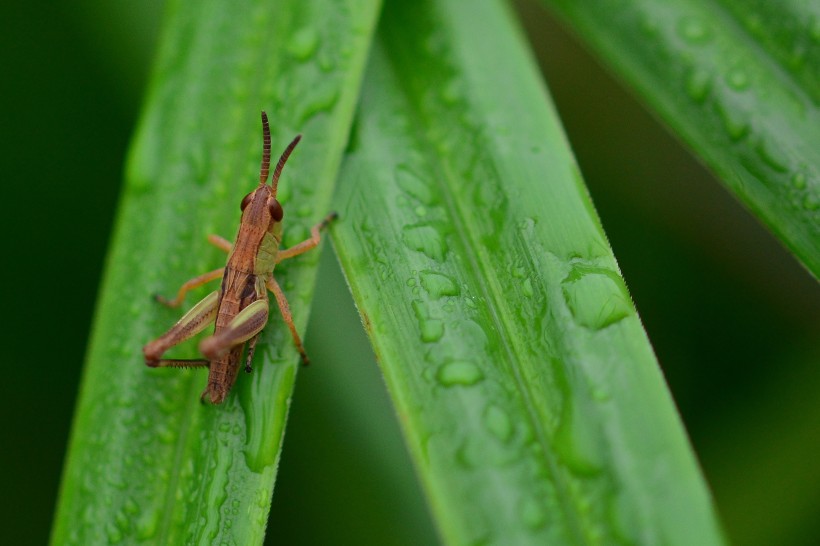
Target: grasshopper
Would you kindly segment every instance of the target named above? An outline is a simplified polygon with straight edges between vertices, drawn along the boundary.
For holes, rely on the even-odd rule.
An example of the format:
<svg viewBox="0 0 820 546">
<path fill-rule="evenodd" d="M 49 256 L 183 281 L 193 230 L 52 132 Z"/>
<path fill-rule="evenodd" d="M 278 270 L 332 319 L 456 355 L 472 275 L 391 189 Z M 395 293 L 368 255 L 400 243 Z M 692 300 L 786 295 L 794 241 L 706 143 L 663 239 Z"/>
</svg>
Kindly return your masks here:
<svg viewBox="0 0 820 546">
<path fill-rule="evenodd" d="M 263 153 L 258 187 L 243 198 L 240 206 L 242 213 L 239 231 L 234 244 L 216 235 L 208 236 L 209 242 L 229 254 L 226 266 L 193 278 L 182 285 L 175 298 L 169 300 L 157 295 L 156 300 L 170 307 L 179 307 L 188 291 L 221 277 L 221 288 L 209 294 L 192 308 L 163 335 L 144 346 L 145 363 L 150 367 L 208 367 L 209 373 L 207 386 L 200 399 L 217 405 L 225 399 L 236 380 L 244 347 L 248 347 L 244 370 L 250 374 L 255 346 L 260 333 L 268 321 L 269 307 L 267 290 L 272 292 L 304 364 L 308 364 L 308 358 L 294 324 L 286 297 L 272 274 L 277 263 L 311 250 L 320 243 L 320 233 L 337 215 L 332 213 L 310 229 L 310 238 L 287 249 L 281 250 L 283 209 L 276 197 L 279 178 L 285 163 L 302 136 L 296 136 L 283 152 L 273 173 L 271 185 L 267 185 L 270 163 L 271 141 L 267 114 L 261 113 L 263 129 Z M 202 340 L 198 347 L 205 359 L 188 360 L 160 358 L 167 350 L 199 333 L 215 320 L 214 334 Z"/>
</svg>

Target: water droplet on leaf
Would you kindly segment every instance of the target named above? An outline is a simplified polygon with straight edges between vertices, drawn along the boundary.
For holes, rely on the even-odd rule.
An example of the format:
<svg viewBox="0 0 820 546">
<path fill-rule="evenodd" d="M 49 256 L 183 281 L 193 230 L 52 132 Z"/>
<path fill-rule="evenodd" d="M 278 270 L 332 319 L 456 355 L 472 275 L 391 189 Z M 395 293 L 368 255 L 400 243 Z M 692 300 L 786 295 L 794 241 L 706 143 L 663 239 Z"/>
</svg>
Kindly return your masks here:
<svg viewBox="0 0 820 546">
<path fill-rule="evenodd" d="M 463 386 L 471 386 L 483 380 L 484 376 L 480 369 L 473 363 L 466 361 L 452 361 L 441 366 L 436 374 L 436 378 L 440 384 L 446 387 Z"/>
<path fill-rule="evenodd" d="M 483 417 L 485 425 L 490 432 L 500 440 L 506 443 L 511 439 L 514 431 L 512 423 L 506 411 L 495 405 L 490 405 L 485 409 Z"/>
<path fill-rule="evenodd" d="M 433 192 L 430 184 L 407 165 L 399 165 L 396 169 L 394 175 L 398 186 L 405 192 L 414 198 L 426 205 L 433 205 L 435 201 Z"/>
<path fill-rule="evenodd" d="M 711 89 L 712 81 L 711 75 L 706 71 L 698 69 L 692 71 L 689 75 L 686 81 L 686 90 L 688 95 L 696 102 L 703 102 L 709 94 Z"/>
<path fill-rule="evenodd" d="M 596 330 L 608 327 L 631 314 L 632 308 L 626 289 L 621 279 L 613 272 L 598 268 L 576 268 L 562 283 L 563 292 L 568 306 L 577 323 L 582 326 Z"/>
<path fill-rule="evenodd" d="M 712 38 L 712 33 L 708 25 L 702 19 L 695 17 L 684 17 L 680 22 L 678 26 L 678 30 L 681 36 L 688 42 L 694 44 L 700 44 L 708 42 Z"/>
<path fill-rule="evenodd" d="M 729 86 L 738 91 L 746 90 L 749 86 L 750 82 L 748 74 L 743 68 L 735 67 L 728 72 L 726 80 Z"/>
<path fill-rule="evenodd" d="M 441 320 L 433 319 L 428 319 L 420 322 L 421 338 L 423 342 L 430 343 L 438 341 L 444 335 L 444 325 Z"/>
<path fill-rule="evenodd" d="M 288 45 L 288 52 L 295 58 L 300 61 L 304 61 L 308 59 L 315 53 L 319 40 L 318 34 L 312 26 L 298 30 L 293 36 Z"/>
<path fill-rule="evenodd" d="M 749 133 L 750 129 L 746 119 L 746 115 L 740 112 L 736 112 L 725 107 L 719 107 L 718 111 L 728 135 L 732 141 L 737 142 L 741 140 Z"/>
<path fill-rule="evenodd" d="M 444 237 L 437 228 L 430 224 L 417 224 L 415 225 L 405 226 L 403 232 L 403 238 L 404 242 L 410 249 L 421 252 L 433 259 L 437 261 L 443 261 L 445 255 L 448 250 Z"/>
<path fill-rule="evenodd" d="M 449 276 L 431 271 L 422 271 L 420 279 L 422 287 L 426 290 L 433 299 L 439 299 L 445 296 L 455 296 L 459 294 L 459 289 L 455 282 Z"/>
<path fill-rule="evenodd" d="M 798 172 L 793 175 L 791 180 L 793 186 L 797 189 L 804 189 L 806 186 L 806 182 L 807 182 L 805 174 L 801 172 Z"/>
<path fill-rule="evenodd" d="M 519 511 L 523 523 L 531 530 L 535 530 L 543 527 L 546 522 L 546 514 L 542 504 L 533 498 L 527 498 L 520 504 Z"/>
</svg>

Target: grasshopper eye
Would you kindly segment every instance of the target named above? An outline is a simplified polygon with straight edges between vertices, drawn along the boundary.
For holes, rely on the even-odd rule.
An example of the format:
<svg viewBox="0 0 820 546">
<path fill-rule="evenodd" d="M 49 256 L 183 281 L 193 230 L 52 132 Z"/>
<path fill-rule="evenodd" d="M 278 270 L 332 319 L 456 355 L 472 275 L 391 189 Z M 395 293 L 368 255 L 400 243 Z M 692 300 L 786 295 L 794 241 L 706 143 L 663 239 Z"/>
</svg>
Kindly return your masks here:
<svg viewBox="0 0 820 546">
<path fill-rule="evenodd" d="M 246 195 L 241 202 L 240 207 L 240 211 L 244 211 L 247 206 L 250 202 L 252 198 L 253 194 L 253 192 Z"/>
<path fill-rule="evenodd" d="M 278 200 L 275 199 L 269 203 L 269 207 L 270 213 L 274 221 L 279 222 L 283 219 L 284 212 L 282 207 Z"/>
</svg>

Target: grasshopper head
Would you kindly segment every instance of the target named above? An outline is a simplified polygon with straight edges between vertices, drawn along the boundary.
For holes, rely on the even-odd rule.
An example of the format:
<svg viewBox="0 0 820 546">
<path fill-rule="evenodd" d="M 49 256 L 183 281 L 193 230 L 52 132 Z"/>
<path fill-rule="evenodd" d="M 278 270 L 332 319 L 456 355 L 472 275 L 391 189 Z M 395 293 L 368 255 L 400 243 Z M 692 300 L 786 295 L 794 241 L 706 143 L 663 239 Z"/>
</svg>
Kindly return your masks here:
<svg viewBox="0 0 820 546">
<path fill-rule="evenodd" d="M 284 213 L 282 206 L 276 198 L 271 187 L 267 185 L 260 185 L 253 191 L 245 196 L 240 205 L 243 214 L 242 221 L 255 225 L 262 226 L 267 226 L 269 232 L 273 229 L 273 225 L 282 221 Z"/>
<path fill-rule="evenodd" d="M 282 154 L 274 170 L 270 187 L 266 182 L 269 175 L 271 143 L 268 119 L 265 111 L 261 112 L 263 128 L 263 154 L 260 172 L 260 182 L 257 188 L 243 198 L 240 207 L 243 212 L 243 221 L 247 217 L 258 225 L 268 225 L 268 231 L 272 230 L 275 224 L 281 222 L 284 214 L 283 209 L 276 197 L 279 178 L 283 168 L 292 151 L 301 139 L 301 135 L 297 135 L 286 148 Z"/>
</svg>

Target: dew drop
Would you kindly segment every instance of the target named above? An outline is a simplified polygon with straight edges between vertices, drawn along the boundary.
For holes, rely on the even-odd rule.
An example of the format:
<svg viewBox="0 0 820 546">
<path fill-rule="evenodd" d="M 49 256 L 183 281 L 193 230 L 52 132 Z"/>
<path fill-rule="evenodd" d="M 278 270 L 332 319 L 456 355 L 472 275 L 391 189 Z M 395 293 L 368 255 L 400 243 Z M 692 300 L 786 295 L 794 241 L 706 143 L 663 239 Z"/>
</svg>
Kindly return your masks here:
<svg viewBox="0 0 820 546">
<path fill-rule="evenodd" d="M 610 525 L 616 538 L 622 543 L 630 544 L 639 542 L 638 538 L 635 534 L 635 530 L 642 528 L 642 517 L 638 509 L 633 495 L 629 495 L 626 490 L 622 489 L 614 497 L 610 497 L 609 515 Z"/>
<path fill-rule="evenodd" d="M 711 75 L 706 71 L 697 69 L 692 71 L 686 81 L 686 90 L 688 95 L 695 101 L 699 103 L 704 101 L 709 94 L 712 84 Z"/>
<path fill-rule="evenodd" d="M 603 388 L 595 388 L 591 393 L 593 399 L 598 402 L 605 402 L 611 398 L 611 394 L 607 389 Z"/>
<path fill-rule="evenodd" d="M 448 250 L 446 243 L 442 235 L 436 228 L 429 224 L 417 224 L 415 225 L 405 226 L 403 230 L 403 239 L 405 244 L 413 250 L 418 251 L 437 261 L 443 261 L 444 257 Z"/>
<path fill-rule="evenodd" d="M 259 489 L 256 494 L 256 506 L 267 513 L 270 505 L 270 498 L 267 490 L 263 489 Z"/>
<path fill-rule="evenodd" d="M 420 277 L 421 285 L 433 299 L 439 299 L 445 296 L 457 296 L 459 293 L 459 288 L 453 280 L 446 275 L 427 270 L 429 271 L 422 271 Z"/>
<path fill-rule="evenodd" d="M 484 423 L 488 430 L 496 437 L 503 442 L 508 442 L 512 437 L 514 429 L 511 421 L 506 411 L 496 405 L 489 405 L 485 410 L 483 416 Z"/>
<path fill-rule="evenodd" d="M 530 530 L 536 530 L 544 526 L 547 520 L 546 513 L 541 503 L 539 503 L 535 498 L 527 498 L 519 505 L 519 512 L 522 521 Z"/>
<path fill-rule="evenodd" d="M 588 402 L 580 397 L 579 393 L 572 393 L 565 398 L 563 403 L 560 422 L 554 436 L 554 448 L 564 465 L 576 474 L 584 476 L 591 476 L 600 472 L 602 455 L 600 434 L 600 430 Z"/>
<path fill-rule="evenodd" d="M 427 209 L 423 206 L 420 205 L 414 209 L 415 214 L 420 217 L 423 217 L 427 215 Z"/>
<path fill-rule="evenodd" d="M 283 243 L 285 248 L 289 248 L 307 239 L 309 235 L 308 229 L 301 225 L 292 226 L 286 231 Z"/>
<path fill-rule="evenodd" d="M 130 358 L 135 354 L 136 348 L 131 344 L 131 340 L 127 340 L 119 345 L 118 352 L 121 357 L 126 358 Z"/>
<path fill-rule="evenodd" d="M 811 23 L 809 27 L 809 34 L 813 41 L 820 44 L 820 17 L 813 17 Z"/>
<path fill-rule="evenodd" d="M 738 67 L 730 69 L 727 75 L 726 80 L 729 86 L 737 91 L 741 91 L 747 89 L 750 83 L 749 76 L 746 70 Z"/>
<path fill-rule="evenodd" d="M 285 415 L 275 409 L 279 405 L 289 402 L 288 395 L 291 391 L 296 371 L 295 366 L 284 366 L 282 371 L 276 379 L 277 383 L 274 397 L 274 391 L 271 384 L 265 382 L 265 375 L 257 373 L 251 374 L 250 388 L 239 390 L 239 402 L 244 412 L 245 420 L 246 442 L 244 452 L 245 463 L 252 472 L 261 473 L 268 467 L 276 463 L 279 443 L 284 426 Z"/>
<path fill-rule="evenodd" d="M 722 106 L 718 111 L 728 135 L 732 141 L 737 142 L 744 138 L 748 134 L 750 129 L 745 119 L 745 115 L 729 110 Z"/>
<path fill-rule="evenodd" d="M 423 342 L 428 343 L 435 342 L 442 338 L 445 329 L 442 321 L 435 319 L 428 319 L 420 322 L 421 338 Z"/>
<path fill-rule="evenodd" d="M 161 443 L 167 444 L 171 444 L 176 439 L 176 435 L 173 429 L 165 425 L 160 425 L 162 426 L 158 426 L 155 433 Z"/>
<path fill-rule="evenodd" d="M 142 514 L 142 516 L 137 523 L 136 528 L 136 535 L 139 540 L 147 540 L 153 538 L 155 535 L 157 530 L 159 518 L 159 513 L 156 511 L 150 511 Z"/>
<path fill-rule="evenodd" d="M 292 189 L 289 183 L 281 183 L 278 187 L 277 195 L 277 199 L 281 204 L 285 205 L 291 200 L 292 196 Z"/>
<path fill-rule="evenodd" d="M 132 498 L 127 498 L 123 505 L 123 509 L 127 514 L 134 515 L 139 512 L 139 507 Z"/>
<path fill-rule="evenodd" d="M 577 268 L 563 281 L 562 286 L 565 299 L 570 310 L 577 323 L 585 327 L 595 330 L 603 329 L 630 315 L 632 310 L 629 298 L 623 283 L 615 273 L 602 269 L 585 269 Z"/>
<path fill-rule="evenodd" d="M 483 380 L 484 376 L 480 369 L 473 363 L 466 361 L 451 361 L 441 366 L 436 374 L 436 378 L 441 385 L 445 387 L 464 386 L 471 386 Z"/>
<path fill-rule="evenodd" d="M 817 210 L 820 205 L 820 200 L 818 200 L 816 196 L 809 194 L 804 198 L 803 205 L 806 210 L 813 211 Z"/>
<path fill-rule="evenodd" d="M 442 88 L 441 97 L 444 102 L 449 105 L 452 105 L 458 102 L 460 95 L 458 85 L 456 81 L 452 80 Z"/>
<path fill-rule="evenodd" d="M 136 194 L 143 194 L 149 191 L 152 186 L 149 177 L 145 176 L 139 176 L 133 175 L 128 178 L 129 184 L 127 188 Z"/>
<path fill-rule="evenodd" d="M 106 528 L 106 532 L 108 539 L 108 544 L 116 544 L 121 542 L 124 538 L 121 530 L 114 525 L 110 523 Z"/>
<path fill-rule="evenodd" d="M 788 61 L 789 64 L 792 69 L 799 69 L 805 63 L 806 59 L 807 49 L 804 44 L 795 44 Z"/>
<path fill-rule="evenodd" d="M 693 17 L 685 17 L 680 22 L 678 26 L 678 30 L 681 36 L 688 42 L 694 44 L 700 44 L 708 42 L 711 39 L 712 35 L 710 28 L 704 21 L 699 18 Z"/>
<path fill-rule="evenodd" d="M 406 193 L 428 206 L 434 204 L 435 201 L 432 189 L 427 181 L 426 181 L 407 165 L 399 165 L 396 169 L 394 175 L 398 186 Z"/>
<path fill-rule="evenodd" d="M 325 88 L 317 90 L 305 100 L 303 108 L 301 112 L 300 118 L 303 124 L 319 113 L 330 110 L 336 103 L 338 99 L 338 88 L 329 86 Z"/>
<path fill-rule="evenodd" d="M 318 34 L 312 26 L 298 30 L 293 36 L 288 46 L 288 52 L 295 58 L 300 61 L 304 61 L 308 59 L 315 53 L 319 40 Z"/>
<path fill-rule="evenodd" d="M 640 29 L 646 36 L 650 37 L 654 37 L 658 32 L 659 27 L 657 21 L 648 14 L 644 14 L 641 18 L 639 25 Z"/>
<path fill-rule="evenodd" d="M 460 466 L 465 469 L 472 469 L 476 467 L 475 456 L 475 450 L 472 442 L 468 439 L 455 451 L 455 460 L 458 464 Z"/>
<path fill-rule="evenodd" d="M 791 180 L 792 184 L 796 189 L 801 190 L 806 188 L 807 182 L 805 174 L 801 172 L 798 172 L 793 175 Z"/>
<path fill-rule="evenodd" d="M 127 488 L 127 484 L 124 480 L 122 476 L 118 475 L 108 475 L 106 480 L 108 484 L 117 489 L 123 492 Z M 127 460 L 126 462 L 126 466 L 131 466 Z"/>
<path fill-rule="evenodd" d="M 127 534 L 129 527 L 129 520 L 127 516 L 123 511 L 120 511 L 115 514 L 114 519 L 117 526 L 124 534 Z"/>
<path fill-rule="evenodd" d="M 330 54 L 324 55 L 320 54 L 318 63 L 319 67 L 323 72 L 327 73 L 332 71 L 335 66 L 335 60 Z"/>
<path fill-rule="evenodd" d="M 756 149 L 759 156 L 764 163 L 777 172 L 788 172 L 788 160 L 780 155 L 780 148 L 775 142 L 774 144 L 765 140 L 761 140 Z"/>
<path fill-rule="evenodd" d="M 745 21 L 746 25 L 750 32 L 756 34 L 762 29 L 763 22 L 759 13 L 750 13 L 746 16 Z"/>
<path fill-rule="evenodd" d="M 528 278 L 523 281 L 521 287 L 521 291 L 524 296 L 529 298 L 533 296 L 534 292 L 531 280 L 532 279 Z"/>
<path fill-rule="evenodd" d="M 169 266 L 169 269 L 174 269 L 174 270 L 182 268 L 182 259 L 178 254 L 174 254 L 167 259 L 166 262 Z"/>
<path fill-rule="evenodd" d="M 430 318 L 425 304 L 421 300 L 412 301 L 412 306 L 415 315 L 418 320 L 421 334 L 421 338 L 423 342 L 430 343 L 437 341 L 444 335 L 444 325 L 441 320 Z"/>
</svg>

